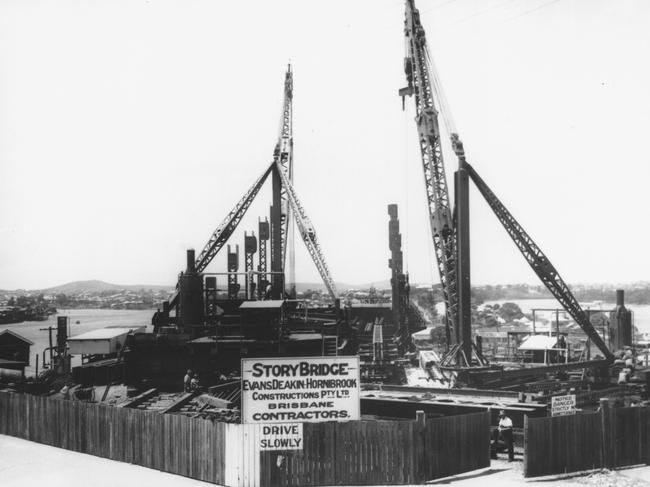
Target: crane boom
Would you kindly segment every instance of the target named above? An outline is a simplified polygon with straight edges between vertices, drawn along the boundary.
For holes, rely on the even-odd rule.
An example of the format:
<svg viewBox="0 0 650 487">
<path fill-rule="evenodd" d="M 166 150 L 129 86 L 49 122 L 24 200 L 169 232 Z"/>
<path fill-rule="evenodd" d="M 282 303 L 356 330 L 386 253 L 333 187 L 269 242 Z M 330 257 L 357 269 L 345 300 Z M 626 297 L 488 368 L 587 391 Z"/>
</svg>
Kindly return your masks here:
<svg viewBox="0 0 650 487">
<path fill-rule="evenodd" d="M 279 163 L 275 162 L 275 168 L 279 174 L 284 188 L 286 192 L 289 203 L 301 236 L 314 263 L 332 299 L 337 299 L 337 293 L 336 288 L 318 241 L 314 227 L 303 208 L 289 179 Z"/>
<path fill-rule="evenodd" d="M 465 163 L 470 177 L 530 266 L 547 288 L 560 303 L 608 360 L 614 357 L 600 336 L 591 324 L 588 317 L 568 287 L 550 261 L 498 198 L 491 190 L 470 164 Z"/>
<path fill-rule="evenodd" d="M 293 77 L 291 67 L 289 63 L 285 76 L 283 108 L 280 124 L 278 141 L 274 153 L 274 160 L 279 165 L 289 181 L 293 181 L 293 140 L 292 125 Z M 293 242 L 293 235 L 291 223 L 291 209 L 286 190 L 282 185 L 280 196 L 280 223 L 281 245 L 282 268 L 287 276 L 289 286 L 295 286 L 295 270 Z"/>
<path fill-rule="evenodd" d="M 241 199 L 229 213 L 213 233 L 196 260 L 196 270 L 200 273 L 207 267 L 233 233 L 244 216 L 274 166 L 272 163 L 262 175 L 258 178 Z"/>
<path fill-rule="evenodd" d="M 452 220 L 449 208 L 449 202 L 440 147 L 440 132 L 434 98 L 439 104 L 439 109 L 449 134 L 451 145 L 459 160 L 459 174 L 464 172 L 475 184 L 528 263 L 544 284 L 608 360 L 613 356 L 564 281 L 546 256 L 466 160 L 462 143 L 456 131 L 437 72 L 429 54 L 424 31 L 413 0 L 406 0 L 405 32 L 407 41 L 408 54 L 405 60 L 405 69 L 408 85 L 399 92 L 402 97 L 415 95 L 417 115 L 416 120 L 418 128 L 433 237 L 447 308 L 448 320 L 456 327 L 461 319 L 459 305 L 459 284 L 457 280 L 462 262 L 455 251 L 461 247 L 462 230 L 458 221 Z M 469 283 L 469 266 L 463 271 Z M 466 251 L 468 260 L 469 246 Z"/>
<path fill-rule="evenodd" d="M 407 47 L 407 55 L 404 65 L 408 86 L 399 91 L 403 101 L 405 96 L 415 96 L 416 119 L 428 206 L 430 226 L 445 303 L 448 327 L 455 328 L 457 324 L 458 302 L 457 288 L 456 249 L 454 227 L 446 178 L 441 143 L 441 134 L 428 62 L 429 58 L 424 29 L 421 24 L 418 10 L 415 8 L 413 0 L 406 0 L 405 34 Z"/>
</svg>

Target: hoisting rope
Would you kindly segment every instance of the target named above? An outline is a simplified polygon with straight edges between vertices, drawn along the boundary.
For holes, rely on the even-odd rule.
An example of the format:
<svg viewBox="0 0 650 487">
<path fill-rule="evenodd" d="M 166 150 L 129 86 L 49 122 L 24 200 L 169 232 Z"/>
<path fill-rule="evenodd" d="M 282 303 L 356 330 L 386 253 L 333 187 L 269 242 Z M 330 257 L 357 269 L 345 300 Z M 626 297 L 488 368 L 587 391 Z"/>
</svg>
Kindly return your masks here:
<svg viewBox="0 0 650 487">
<path fill-rule="evenodd" d="M 428 46 L 425 46 L 425 53 L 427 61 L 429 65 L 429 69 L 432 82 L 432 88 L 434 92 L 434 99 L 437 99 L 439 107 L 439 111 L 442 117 L 448 135 L 457 134 L 455 123 L 445 95 L 439 75 L 432 57 L 431 57 Z"/>
</svg>

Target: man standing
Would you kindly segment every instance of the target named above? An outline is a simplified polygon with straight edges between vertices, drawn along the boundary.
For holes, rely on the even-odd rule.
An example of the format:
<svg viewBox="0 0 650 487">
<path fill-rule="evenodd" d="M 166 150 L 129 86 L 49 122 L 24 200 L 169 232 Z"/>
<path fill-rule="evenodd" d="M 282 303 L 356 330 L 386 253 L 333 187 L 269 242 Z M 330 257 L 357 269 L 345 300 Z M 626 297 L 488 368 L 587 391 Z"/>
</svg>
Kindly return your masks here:
<svg viewBox="0 0 650 487">
<path fill-rule="evenodd" d="M 508 450 L 509 461 L 512 462 L 514 459 L 513 429 L 513 425 L 512 421 L 506 414 L 504 410 L 500 410 L 499 415 L 499 421 L 498 428 L 499 434 L 507 446 Z"/>
<path fill-rule="evenodd" d="M 191 370 L 187 370 L 187 372 L 183 380 L 183 387 L 185 392 L 190 392 L 191 386 L 191 382 L 193 375 L 192 371 Z"/>
</svg>

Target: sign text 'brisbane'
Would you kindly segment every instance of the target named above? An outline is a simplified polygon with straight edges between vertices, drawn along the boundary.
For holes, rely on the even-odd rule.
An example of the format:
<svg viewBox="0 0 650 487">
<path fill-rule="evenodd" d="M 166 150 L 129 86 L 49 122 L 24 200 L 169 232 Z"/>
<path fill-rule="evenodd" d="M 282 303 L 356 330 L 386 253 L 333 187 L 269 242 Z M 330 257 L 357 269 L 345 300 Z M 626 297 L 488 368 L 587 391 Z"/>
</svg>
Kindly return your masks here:
<svg viewBox="0 0 650 487">
<path fill-rule="evenodd" d="M 251 423 L 343 421 L 359 419 L 359 357 L 310 357 L 308 358 L 280 358 L 242 359 L 242 397 L 243 423 Z"/>
</svg>

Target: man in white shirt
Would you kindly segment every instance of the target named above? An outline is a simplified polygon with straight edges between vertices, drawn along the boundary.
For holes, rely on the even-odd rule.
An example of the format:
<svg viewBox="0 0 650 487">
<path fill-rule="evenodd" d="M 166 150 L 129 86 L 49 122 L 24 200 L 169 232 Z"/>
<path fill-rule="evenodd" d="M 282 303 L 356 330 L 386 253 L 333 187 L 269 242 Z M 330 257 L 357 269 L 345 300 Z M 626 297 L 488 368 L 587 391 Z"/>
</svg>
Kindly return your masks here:
<svg viewBox="0 0 650 487">
<path fill-rule="evenodd" d="M 513 429 L 513 425 L 512 421 L 506 414 L 504 410 L 499 411 L 499 421 L 498 428 L 499 434 L 503 440 L 506 444 L 508 451 L 509 461 L 513 461 L 514 459 Z"/>
</svg>

